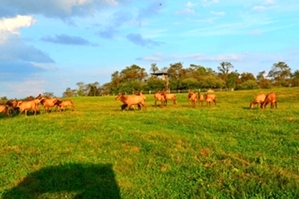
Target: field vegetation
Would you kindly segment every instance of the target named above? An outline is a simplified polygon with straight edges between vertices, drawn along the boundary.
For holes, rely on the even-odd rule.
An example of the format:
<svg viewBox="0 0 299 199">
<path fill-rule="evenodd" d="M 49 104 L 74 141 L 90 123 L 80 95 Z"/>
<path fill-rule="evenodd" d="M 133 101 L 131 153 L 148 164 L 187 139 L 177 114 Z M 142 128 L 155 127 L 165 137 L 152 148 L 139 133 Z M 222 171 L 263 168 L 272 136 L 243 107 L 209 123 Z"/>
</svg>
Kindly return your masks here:
<svg viewBox="0 0 299 199">
<path fill-rule="evenodd" d="M 147 95 L 146 104 L 148 109 L 139 111 L 120 111 L 121 102 L 114 100 L 115 96 L 90 97 L 72 97 L 76 111 L 55 112 L 45 113 L 41 107 L 42 113 L 35 116 L 14 115 L 10 118 L 0 115 L 0 195 L 3 199 L 14 198 L 162 198 L 299 198 L 299 88 L 277 88 L 270 90 L 263 90 L 216 92 L 218 105 L 209 107 L 197 105 L 194 109 L 188 101 L 186 93 L 177 95 L 178 105 L 173 105 L 171 101 L 166 107 L 154 106 L 154 95 Z M 249 110 L 249 104 L 257 93 L 268 93 L 275 90 L 278 98 L 278 109 L 270 109 L 269 105 L 263 110 L 256 107 Z"/>
</svg>

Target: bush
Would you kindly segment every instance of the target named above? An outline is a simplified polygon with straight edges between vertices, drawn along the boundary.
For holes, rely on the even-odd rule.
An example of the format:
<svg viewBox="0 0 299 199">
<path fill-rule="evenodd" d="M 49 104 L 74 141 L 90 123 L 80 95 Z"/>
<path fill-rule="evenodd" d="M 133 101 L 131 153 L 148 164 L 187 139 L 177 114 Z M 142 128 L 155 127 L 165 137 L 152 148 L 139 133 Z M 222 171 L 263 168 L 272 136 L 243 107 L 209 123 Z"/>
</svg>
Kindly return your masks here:
<svg viewBox="0 0 299 199">
<path fill-rule="evenodd" d="M 248 80 L 242 83 L 237 86 L 237 89 L 244 90 L 248 90 L 257 89 L 258 87 L 258 86 L 255 80 Z"/>
<path fill-rule="evenodd" d="M 191 77 L 190 78 L 186 78 L 182 80 L 182 89 L 194 89 L 199 87 L 199 83 L 195 78 Z"/>
<path fill-rule="evenodd" d="M 270 80 L 266 79 L 263 79 L 259 81 L 258 84 L 260 88 L 267 89 L 271 88 L 271 84 Z"/>
</svg>

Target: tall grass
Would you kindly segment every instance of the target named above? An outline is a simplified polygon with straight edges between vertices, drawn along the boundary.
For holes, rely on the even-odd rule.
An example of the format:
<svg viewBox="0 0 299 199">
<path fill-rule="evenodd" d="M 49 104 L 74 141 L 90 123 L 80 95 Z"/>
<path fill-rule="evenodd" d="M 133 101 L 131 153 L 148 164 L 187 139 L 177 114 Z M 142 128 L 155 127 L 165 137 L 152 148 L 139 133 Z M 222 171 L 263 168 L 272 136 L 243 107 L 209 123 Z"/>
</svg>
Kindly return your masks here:
<svg viewBox="0 0 299 199">
<path fill-rule="evenodd" d="M 4 198 L 162 198 L 299 198 L 299 129 L 299 88 L 283 88 L 275 90 L 278 97 L 278 109 L 249 109 L 249 104 L 257 93 L 271 91 L 265 90 L 222 92 L 217 92 L 217 106 L 198 106 L 194 108 L 187 102 L 187 94 L 177 94 L 178 104 L 174 106 L 171 102 L 165 107 L 155 107 L 153 95 L 147 95 L 147 110 L 137 111 L 121 111 L 120 102 L 114 100 L 114 96 L 96 97 L 79 97 L 73 99 L 77 111 L 43 113 L 36 116 L 17 115 L 10 118 L 0 115 L 0 126 L 0 196 Z"/>
</svg>

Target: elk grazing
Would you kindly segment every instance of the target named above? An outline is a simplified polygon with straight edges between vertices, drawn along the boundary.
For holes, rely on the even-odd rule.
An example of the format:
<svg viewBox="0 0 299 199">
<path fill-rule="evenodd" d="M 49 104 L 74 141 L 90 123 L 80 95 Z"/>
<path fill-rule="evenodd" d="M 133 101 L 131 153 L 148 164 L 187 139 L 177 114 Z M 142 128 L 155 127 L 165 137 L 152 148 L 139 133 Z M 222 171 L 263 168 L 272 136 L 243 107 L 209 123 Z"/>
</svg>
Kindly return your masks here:
<svg viewBox="0 0 299 199">
<path fill-rule="evenodd" d="M 256 95 L 254 99 L 250 104 L 250 108 L 253 108 L 256 104 L 260 104 L 261 105 L 264 101 L 266 97 L 266 95 L 262 93 L 263 94 L 260 94 Z"/>
<path fill-rule="evenodd" d="M 275 108 L 273 107 L 277 108 L 277 98 L 275 93 L 274 92 L 270 92 L 272 93 L 267 94 L 265 99 L 261 104 L 261 108 L 264 109 L 266 108 L 267 104 L 271 103 L 269 104 L 271 104 L 271 108 Z"/>
<path fill-rule="evenodd" d="M 208 105 L 211 106 L 211 104 L 213 101 L 216 107 L 216 95 L 214 94 L 210 94 L 208 93 L 204 95 L 204 97 L 206 101 L 207 105 L 208 107 Z"/>
<path fill-rule="evenodd" d="M 134 95 L 127 96 L 123 94 L 119 94 L 115 99 L 115 100 L 119 100 L 125 104 L 127 104 L 127 110 L 129 110 L 129 109 L 132 105 L 134 110 L 135 112 L 135 107 L 133 105 L 137 105 L 139 104 L 145 108 L 146 109 L 145 103 L 144 101 L 144 97 L 140 96 Z"/>
</svg>

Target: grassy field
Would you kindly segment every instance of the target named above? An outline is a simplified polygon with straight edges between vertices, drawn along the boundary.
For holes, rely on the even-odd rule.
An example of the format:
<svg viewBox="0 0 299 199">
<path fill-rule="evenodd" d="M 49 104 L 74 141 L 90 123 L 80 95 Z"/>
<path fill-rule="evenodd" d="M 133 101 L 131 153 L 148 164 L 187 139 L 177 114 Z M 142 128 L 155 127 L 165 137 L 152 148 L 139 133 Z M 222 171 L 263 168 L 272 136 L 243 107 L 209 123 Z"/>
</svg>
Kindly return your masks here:
<svg viewBox="0 0 299 199">
<path fill-rule="evenodd" d="M 154 107 L 154 95 L 147 95 L 147 110 L 137 111 L 120 111 L 121 102 L 113 100 L 115 96 L 95 97 L 80 97 L 72 99 L 77 111 L 43 113 L 35 116 L 18 115 L 8 118 L 1 114 L 0 119 L 0 197 L 4 199 L 11 198 L 132 198 L 272 198 L 299 198 L 299 88 L 280 88 L 271 90 L 276 92 L 278 97 L 278 109 L 272 109 L 268 106 L 264 111 L 258 108 L 249 109 L 249 104 L 257 93 L 263 92 L 268 93 L 270 90 L 216 92 L 218 103 L 216 107 L 198 106 L 194 108 L 187 102 L 187 94 L 177 94 L 178 103 L 175 107 L 170 101 L 167 107 Z"/>
</svg>

